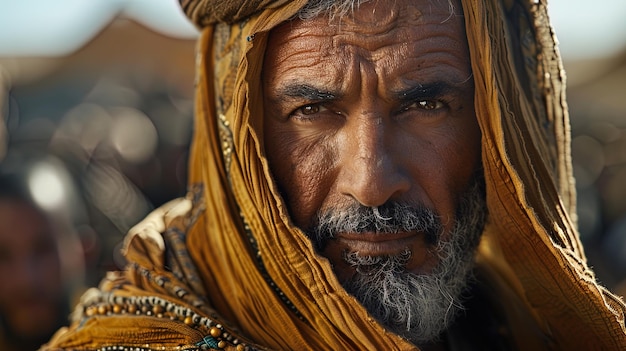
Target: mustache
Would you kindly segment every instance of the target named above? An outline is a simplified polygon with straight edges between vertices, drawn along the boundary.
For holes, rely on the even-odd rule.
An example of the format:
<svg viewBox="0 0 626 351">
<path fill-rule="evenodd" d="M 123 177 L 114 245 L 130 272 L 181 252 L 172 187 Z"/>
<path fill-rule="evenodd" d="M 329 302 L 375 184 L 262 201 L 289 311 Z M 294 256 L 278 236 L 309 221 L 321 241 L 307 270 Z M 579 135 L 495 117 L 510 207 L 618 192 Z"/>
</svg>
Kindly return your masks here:
<svg viewBox="0 0 626 351">
<path fill-rule="evenodd" d="M 426 242 L 430 244 L 436 244 L 439 240 L 443 227 L 440 218 L 436 212 L 423 206 L 397 202 L 388 202 L 381 206 L 369 207 L 354 203 L 343 209 L 330 209 L 319 212 L 313 225 L 307 232 L 308 236 L 312 239 L 318 249 L 323 249 L 327 241 L 334 238 L 336 234 L 341 232 L 358 233 L 381 233 L 420 232 L 424 233 Z"/>
</svg>

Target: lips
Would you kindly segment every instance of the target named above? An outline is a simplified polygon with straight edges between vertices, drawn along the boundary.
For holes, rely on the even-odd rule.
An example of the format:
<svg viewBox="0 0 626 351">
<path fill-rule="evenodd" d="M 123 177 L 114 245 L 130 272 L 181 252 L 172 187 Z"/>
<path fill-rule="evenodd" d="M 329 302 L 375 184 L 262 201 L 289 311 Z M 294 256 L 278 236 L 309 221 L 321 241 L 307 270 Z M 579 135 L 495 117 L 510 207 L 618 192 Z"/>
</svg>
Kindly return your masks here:
<svg viewBox="0 0 626 351">
<path fill-rule="evenodd" d="M 349 251 L 357 252 L 362 255 L 380 256 L 381 255 L 392 255 L 403 251 L 407 248 L 411 248 L 416 244 L 422 245 L 424 236 L 414 232 L 388 233 L 378 233 L 368 232 L 366 233 L 340 233 L 335 236 L 337 243 L 343 246 L 346 246 Z"/>
</svg>

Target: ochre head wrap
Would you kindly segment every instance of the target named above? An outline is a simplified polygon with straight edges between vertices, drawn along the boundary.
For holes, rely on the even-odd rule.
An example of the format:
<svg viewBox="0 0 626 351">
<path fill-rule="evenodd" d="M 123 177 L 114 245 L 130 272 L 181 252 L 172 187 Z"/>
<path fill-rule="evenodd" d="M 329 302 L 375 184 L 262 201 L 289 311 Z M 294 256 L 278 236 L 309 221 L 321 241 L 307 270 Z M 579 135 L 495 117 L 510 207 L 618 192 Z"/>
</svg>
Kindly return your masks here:
<svg viewBox="0 0 626 351">
<path fill-rule="evenodd" d="M 289 0 L 242 0 L 232 1 L 210 0 L 199 1 L 197 0 L 180 0 L 181 7 L 184 12 L 194 24 L 200 28 L 218 23 L 222 23 L 233 24 L 244 20 L 263 9 L 277 7 L 287 2 Z"/>
<path fill-rule="evenodd" d="M 160 209 L 131 231 L 126 243 L 127 270 L 109 275 L 98 290 L 91 290 L 78 308 L 73 326 L 58 333 L 47 348 L 91 349 L 116 345 L 154 349 L 199 348 L 206 345 L 230 349 L 258 348 L 304 350 L 408 350 L 416 347 L 379 325 L 358 302 L 342 289 L 327 260 L 317 255 L 307 237 L 292 224 L 264 157 L 261 71 L 269 30 L 294 16 L 306 1 L 238 1 L 182 0 L 183 10 L 202 30 L 197 53 L 197 87 L 195 132 L 190 159 L 189 196 Z M 575 224 L 575 198 L 569 149 L 569 123 L 565 99 L 564 73 L 548 19 L 545 1 L 517 0 L 462 0 L 475 84 L 475 109 L 482 133 L 482 158 L 486 182 L 489 219 L 477 256 L 477 268 L 492 289 L 493 298 L 501 303 L 513 343 L 521 350 L 564 349 L 626 350 L 625 303 L 597 283 L 586 262 Z"/>
</svg>

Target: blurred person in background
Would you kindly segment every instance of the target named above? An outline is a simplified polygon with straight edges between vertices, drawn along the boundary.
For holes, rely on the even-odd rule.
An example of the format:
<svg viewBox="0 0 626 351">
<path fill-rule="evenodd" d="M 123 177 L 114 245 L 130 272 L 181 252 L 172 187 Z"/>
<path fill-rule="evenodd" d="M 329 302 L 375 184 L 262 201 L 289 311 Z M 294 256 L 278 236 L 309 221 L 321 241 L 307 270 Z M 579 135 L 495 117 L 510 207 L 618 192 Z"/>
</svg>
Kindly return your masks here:
<svg viewBox="0 0 626 351">
<path fill-rule="evenodd" d="M 71 262 L 80 262 L 82 254 L 77 244 L 72 247 L 59 247 L 68 242 L 68 236 L 58 224 L 58 218 L 54 218 L 34 200 L 26 183 L 26 174 L 1 174 L 0 179 L 0 351 L 35 350 L 52 335 L 54 331 L 68 322 L 69 313 L 76 287 L 72 282 L 80 279 L 80 265 L 67 269 L 61 254 L 72 255 Z"/>
</svg>

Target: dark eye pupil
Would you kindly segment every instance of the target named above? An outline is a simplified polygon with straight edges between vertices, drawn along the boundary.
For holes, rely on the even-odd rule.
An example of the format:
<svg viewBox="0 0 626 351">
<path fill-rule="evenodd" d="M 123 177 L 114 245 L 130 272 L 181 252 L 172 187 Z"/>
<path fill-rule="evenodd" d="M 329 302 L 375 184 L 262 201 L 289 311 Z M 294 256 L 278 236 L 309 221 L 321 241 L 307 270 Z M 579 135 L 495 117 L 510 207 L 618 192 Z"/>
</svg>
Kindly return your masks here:
<svg viewBox="0 0 626 351">
<path fill-rule="evenodd" d="M 303 107 L 302 108 L 302 113 L 305 115 L 315 114 L 315 113 L 319 112 L 319 106 L 315 105 L 308 105 Z"/>
<path fill-rule="evenodd" d="M 424 109 L 428 110 L 436 108 L 436 102 L 435 102 L 431 100 L 423 100 L 418 102 L 418 104 Z"/>
</svg>

